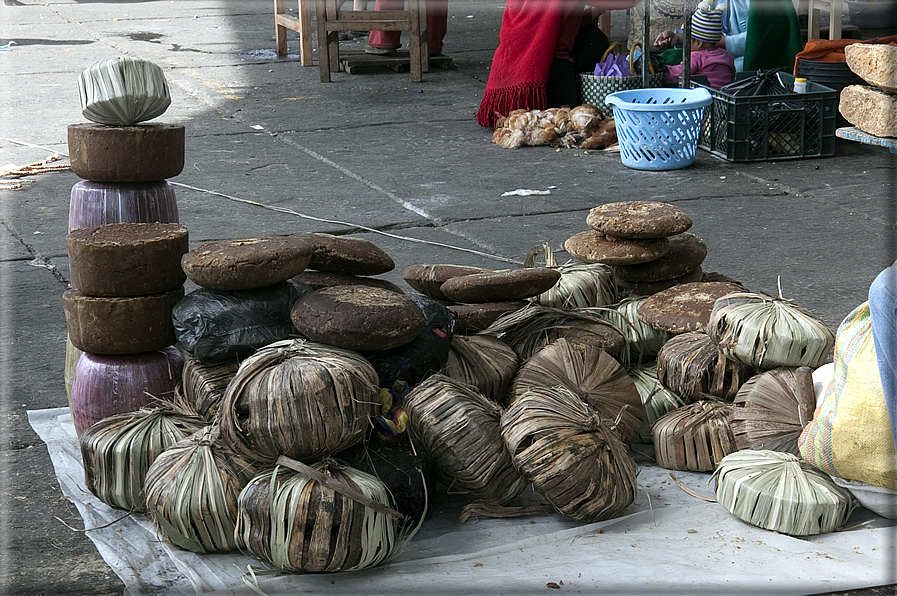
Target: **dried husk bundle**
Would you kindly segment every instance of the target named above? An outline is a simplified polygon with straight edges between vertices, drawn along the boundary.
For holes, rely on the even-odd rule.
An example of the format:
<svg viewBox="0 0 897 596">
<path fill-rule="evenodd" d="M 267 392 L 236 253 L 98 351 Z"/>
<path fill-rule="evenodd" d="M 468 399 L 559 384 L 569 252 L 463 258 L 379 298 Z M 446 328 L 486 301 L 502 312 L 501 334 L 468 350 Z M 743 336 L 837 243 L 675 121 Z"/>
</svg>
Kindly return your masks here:
<svg viewBox="0 0 897 596">
<path fill-rule="evenodd" d="M 178 402 L 192 409 L 200 416 L 209 421 L 213 420 L 217 414 L 219 405 L 230 381 L 235 376 L 240 364 L 237 360 L 215 363 L 204 364 L 197 359 L 187 357 L 183 370 L 181 380 L 176 398 Z"/>
<path fill-rule="evenodd" d="M 379 408 L 377 375 L 370 363 L 355 351 L 304 340 L 283 340 L 260 349 L 244 361 L 228 387 L 219 409 L 221 440 L 236 452 L 258 460 L 271 462 L 283 455 L 302 460 L 334 454 L 362 440 Z"/>
<path fill-rule="evenodd" d="M 516 467 L 551 504 L 564 514 L 586 523 L 619 517 L 636 497 L 636 465 L 628 454 L 626 446 L 612 429 L 612 420 L 606 421 L 570 390 L 559 386 L 533 389 L 520 396 L 504 413 L 501 420 L 501 436 L 511 454 Z"/>
<path fill-rule="evenodd" d="M 687 400 L 717 399 L 732 402 L 739 388 L 753 375 L 753 368 L 728 358 L 722 353 L 717 345 L 702 330 L 677 335 L 668 340 L 658 353 L 656 363 L 657 375 L 662 384 Z"/>
<path fill-rule="evenodd" d="M 653 442 L 652 429 L 653 424 L 661 417 L 669 412 L 686 405 L 685 401 L 676 393 L 662 385 L 658 380 L 655 366 L 637 366 L 628 370 L 628 374 L 632 379 L 639 393 L 644 411 L 644 416 L 638 434 L 638 440 L 642 443 L 649 444 Z"/>
<path fill-rule="evenodd" d="M 480 393 L 496 402 L 503 403 L 506 399 L 509 386 L 519 367 L 518 355 L 505 343 L 493 336 L 488 335 L 456 336 L 452 340 L 447 361 L 441 372 L 445 376 L 473 387 Z"/>
<path fill-rule="evenodd" d="M 414 444 L 423 449 L 435 463 L 439 480 L 449 487 L 450 492 L 465 494 L 472 500 L 503 504 L 511 501 L 521 493 L 527 483 L 515 468 L 499 434 L 499 426 L 502 410 L 498 404 L 482 395 L 469 386 L 437 373 L 421 383 L 406 397 L 405 406 L 409 416 L 409 427 Z"/>
<path fill-rule="evenodd" d="M 157 64 L 135 57 L 120 56 L 93 64 L 80 74 L 78 79 L 82 111 L 84 117 L 96 123 L 117 126 L 130 126 L 159 116 L 169 107 L 171 100 L 168 85 L 162 70 Z"/>
<path fill-rule="evenodd" d="M 655 328 L 640 320 L 637 315 L 638 308 L 648 298 L 643 296 L 626 297 L 604 313 L 608 321 L 613 324 L 622 331 L 628 344 L 630 360 L 636 360 L 643 362 L 654 360 L 658 352 L 673 335 L 668 332 Z"/>
<path fill-rule="evenodd" d="M 755 375 L 744 384 L 736 395 L 730 421 L 738 449 L 763 449 L 800 455 L 797 442 L 803 428 L 812 420 L 817 401 L 810 367 L 789 368 L 781 367 Z"/>
<path fill-rule="evenodd" d="M 828 475 L 792 454 L 765 450 L 745 450 L 733 453 L 723 458 L 710 480 L 717 480 L 715 489 L 718 502 L 739 519 L 762 528 L 794 536 L 808 536 L 835 531 L 845 523 L 858 503 L 847 489 L 837 486 Z"/>
<path fill-rule="evenodd" d="M 211 425 L 164 451 L 148 470 L 144 485 L 148 517 L 159 531 L 177 547 L 197 553 L 224 552 L 236 549 L 235 529 L 238 509 L 237 502 L 240 492 L 259 471 L 256 462 L 230 450 L 218 441 L 217 426 Z"/>
<path fill-rule="evenodd" d="M 688 471 L 712 471 L 722 458 L 737 450 L 729 420 L 733 405 L 716 401 L 705 400 L 690 404 L 672 411 L 659 418 L 652 427 L 652 432 L 656 461 L 661 466 L 668 469 Z"/>
<path fill-rule="evenodd" d="M 309 466 L 316 477 L 277 466 L 272 470 L 263 472 L 251 480 L 240 494 L 236 532 L 238 544 L 254 556 L 280 570 L 311 573 L 359 570 L 375 566 L 400 553 L 419 527 L 406 518 L 396 518 L 382 511 L 394 509 L 393 500 L 386 486 L 374 476 L 327 459 Z M 357 494 L 379 506 L 377 510 L 346 494 Z"/>
<path fill-rule="evenodd" d="M 201 419 L 183 414 L 170 407 L 159 407 L 107 417 L 92 425 L 79 439 L 85 474 L 85 483 L 90 492 L 109 506 L 132 511 L 145 511 L 146 503 L 144 483 L 147 472 L 158 456 L 164 451 L 202 428 L 206 424 Z"/>
<path fill-rule="evenodd" d="M 751 366 L 766 370 L 782 366 L 791 367 L 807 366 L 815 368 L 824 364 L 831 355 L 835 338 L 834 333 L 826 324 L 802 307 L 791 301 L 760 294 L 743 292 L 726 295 L 715 302 L 706 332 L 727 357 Z"/>
<path fill-rule="evenodd" d="M 529 300 L 543 306 L 566 309 L 607 306 L 617 301 L 618 292 L 613 267 L 600 263 L 567 263 L 559 266 L 551 249 L 547 242 L 530 250 L 524 262 L 524 267 L 544 266 L 554 269 L 561 274 L 561 278 L 551 289 Z M 537 263 L 538 255 L 545 255 L 541 263 Z"/>
<path fill-rule="evenodd" d="M 546 387 L 563 386 L 589 405 L 605 421 L 617 421 L 613 426 L 623 441 L 630 442 L 637 438 L 644 414 L 641 398 L 635 384 L 624 368 L 605 351 L 590 345 L 575 345 L 562 338 L 548 345 L 522 364 L 512 386 L 512 403 L 531 390 Z"/>
<path fill-rule="evenodd" d="M 599 309 L 561 309 L 536 305 L 532 305 L 502 316 L 481 333 L 494 335 L 513 348 L 523 362 L 544 347 L 559 338 L 563 337 L 576 344 L 590 344 L 603 349 L 618 360 L 625 359 L 626 343 L 621 331 L 605 320 Z"/>
</svg>

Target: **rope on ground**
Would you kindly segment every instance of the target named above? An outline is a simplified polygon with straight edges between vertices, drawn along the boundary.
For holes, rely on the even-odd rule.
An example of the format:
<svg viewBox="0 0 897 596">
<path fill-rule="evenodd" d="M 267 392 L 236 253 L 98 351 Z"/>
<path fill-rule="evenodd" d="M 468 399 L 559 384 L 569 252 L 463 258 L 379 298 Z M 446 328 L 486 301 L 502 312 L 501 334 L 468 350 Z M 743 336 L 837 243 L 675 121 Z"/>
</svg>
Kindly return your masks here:
<svg viewBox="0 0 897 596">
<path fill-rule="evenodd" d="M 25 182 L 32 183 L 35 181 L 22 177 L 45 173 L 61 171 L 70 171 L 72 167 L 68 164 L 50 164 L 59 159 L 59 154 L 54 154 L 41 161 L 36 162 L 20 166 L 9 164 L 0 168 L 0 189 L 12 190 L 22 188 Z M 14 178 L 10 180 L 1 179 L 6 177 Z"/>
</svg>

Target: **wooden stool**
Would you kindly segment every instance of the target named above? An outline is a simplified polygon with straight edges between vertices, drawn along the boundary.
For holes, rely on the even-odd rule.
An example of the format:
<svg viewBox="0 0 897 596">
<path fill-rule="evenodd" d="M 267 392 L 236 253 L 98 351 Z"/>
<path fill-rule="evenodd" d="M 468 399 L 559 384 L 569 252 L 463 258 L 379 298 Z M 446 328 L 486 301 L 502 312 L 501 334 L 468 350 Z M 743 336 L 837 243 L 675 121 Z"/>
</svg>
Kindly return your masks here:
<svg viewBox="0 0 897 596">
<path fill-rule="evenodd" d="M 281 55 L 286 55 L 288 50 L 287 43 L 287 30 L 297 31 L 300 36 L 300 61 L 303 66 L 312 66 L 313 62 L 312 52 L 311 17 L 311 0 L 298 0 L 298 17 L 289 16 L 285 14 L 284 0 L 274 0 L 275 10 L 275 26 L 276 54 Z"/>
<path fill-rule="evenodd" d="M 819 39 L 820 35 L 820 28 L 819 23 L 821 14 L 820 10 L 827 10 L 830 16 L 829 35 L 830 40 L 842 39 L 842 29 L 843 5 L 842 0 L 810 0 L 808 14 L 808 39 Z"/>
</svg>

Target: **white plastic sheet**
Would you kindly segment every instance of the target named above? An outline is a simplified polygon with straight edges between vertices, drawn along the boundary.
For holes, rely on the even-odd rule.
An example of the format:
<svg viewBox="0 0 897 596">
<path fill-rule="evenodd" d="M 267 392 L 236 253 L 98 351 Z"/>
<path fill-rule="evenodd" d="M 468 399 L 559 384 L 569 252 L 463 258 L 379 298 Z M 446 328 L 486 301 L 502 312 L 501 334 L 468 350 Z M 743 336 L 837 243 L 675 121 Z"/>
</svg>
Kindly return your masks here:
<svg viewBox="0 0 897 596">
<path fill-rule="evenodd" d="M 443 500 L 401 556 L 378 568 L 358 572 L 312 575 L 261 575 L 249 582 L 266 594 L 324 593 L 328 595 L 425 594 L 546 594 L 557 585 L 560 593 L 713 594 L 730 593 L 809 594 L 897 583 L 894 562 L 897 548 L 894 523 L 860 508 L 848 523 L 848 530 L 801 539 L 766 531 L 741 522 L 719 505 L 689 495 L 672 480 L 668 470 L 642 464 L 639 473 L 640 494 L 625 517 L 585 526 L 556 513 L 515 519 L 473 519 L 462 525 L 457 520 L 463 500 Z M 263 564 L 239 553 L 199 555 L 176 549 L 160 539 L 142 515 L 126 515 L 99 502 L 84 486 L 80 454 L 68 408 L 27 412 L 31 425 L 47 446 L 63 492 L 77 506 L 87 528 L 101 528 L 87 532 L 106 562 L 120 576 L 130 594 L 256 594 L 244 581 L 247 565 L 262 571 Z M 677 473 L 678 479 L 693 491 L 713 496 L 708 474 Z"/>
</svg>

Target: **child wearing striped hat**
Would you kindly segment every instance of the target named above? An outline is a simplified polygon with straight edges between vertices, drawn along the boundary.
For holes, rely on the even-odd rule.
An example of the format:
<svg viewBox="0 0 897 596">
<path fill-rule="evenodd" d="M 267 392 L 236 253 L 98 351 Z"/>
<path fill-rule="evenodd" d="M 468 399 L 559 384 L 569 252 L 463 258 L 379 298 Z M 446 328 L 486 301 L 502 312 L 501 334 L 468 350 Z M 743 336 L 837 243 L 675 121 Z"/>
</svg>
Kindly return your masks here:
<svg viewBox="0 0 897 596">
<path fill-rule="evenodd" d="M 692 27 L 691 52 L 691 74 L 706 76 L 710 87 L 717 89 L 734 81 L 736 68 L 733 56 L 725 49 L 717 46 L 723 35 L 722 21 L 725 5 L 713 6 L 712 0 L 704 0 L 698 6 L 691 20 Z M 670 47 L 682 38 L 672 32 L 662 32 L 654 43 L 660 47 Z M 669 66 L 664 76 L 664 81 L 669 84 L 677 84 L 682 73 L 683 65 Z"/>
</svg>

